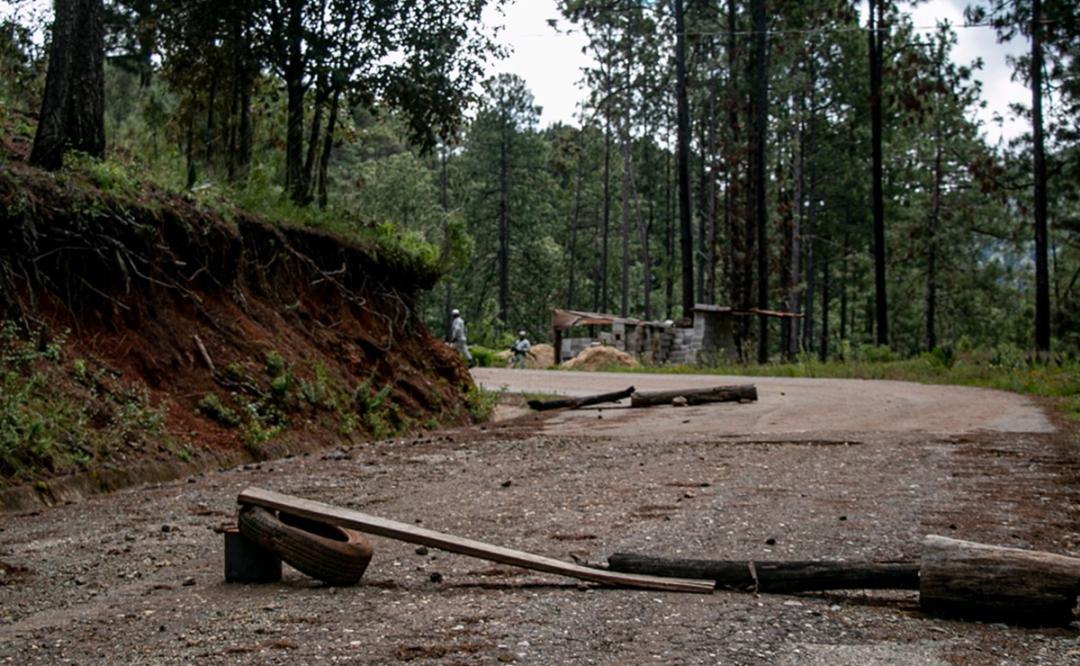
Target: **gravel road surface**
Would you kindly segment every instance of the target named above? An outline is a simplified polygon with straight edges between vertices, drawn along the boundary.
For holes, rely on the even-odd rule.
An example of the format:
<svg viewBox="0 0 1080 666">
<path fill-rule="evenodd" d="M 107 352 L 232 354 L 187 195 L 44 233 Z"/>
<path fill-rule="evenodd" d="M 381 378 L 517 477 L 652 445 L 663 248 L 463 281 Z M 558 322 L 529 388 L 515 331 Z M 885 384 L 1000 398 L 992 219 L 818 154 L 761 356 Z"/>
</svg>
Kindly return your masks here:
<svg viewBox="0 0 1080 666">
<path fill-rule="evenodd" d="M 487 386 L 503 383 L 528 391 L 587 393 L 633 383 L 641 388 L 752 381 L 760 387 L 758 404 L 627 410 L 613 408 L 517 419 L 221 470 L 30 512 L 0 514 L 0 664 L 237 664 L 353 663 L 358 664 L 1059 664 L 1080 663 L 1079 628 L 1036 629 L 938 619 L 922 615 L 913 592 L 864 592 L 770 595 L 725 591 L 704 595 L 609 589 L 374 537 L 375 557 L 360 586 L 328 588 L 288 568 L 280 584 L 234 585 L 224 583 L 221 526 L 235 523 L 236 493 L 252 484 L 551 557 L 602 562 L 613 552 L 737 559 L 917 559 L 923 535 L 934 534 L 1080 556 L 1080 449 L 1075 424 L 1052 420 L 1025 398 L 991 391 L 854 381 L 636 376 L 479 371 L 476 377 Z"/>
</svg>

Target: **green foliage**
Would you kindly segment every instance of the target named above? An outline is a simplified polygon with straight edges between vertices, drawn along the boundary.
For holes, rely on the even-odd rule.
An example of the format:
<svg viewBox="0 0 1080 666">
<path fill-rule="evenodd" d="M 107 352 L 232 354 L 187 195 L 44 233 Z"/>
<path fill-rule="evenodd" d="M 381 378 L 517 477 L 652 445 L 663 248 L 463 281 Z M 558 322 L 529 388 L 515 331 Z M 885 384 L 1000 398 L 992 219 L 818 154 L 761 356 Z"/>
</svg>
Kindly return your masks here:
<svg viewBox="0 0 1080 666">
<path fill-rule="evenodd" d="M 499 351 L 480 345 L 470 345 L 469 350 L 479 367 L 499 367 L 503 365 L 497 355 Z"/>
<path fill-rule="evenodd" d="M 286 367 L 286 363 L 283 357 L 276 350 L 272 350 L 266 353 L 265 364 L 265 368 L 266 372 L 272 379 L 280 377 L 285 373 Z"/>
<path fill-rule="evenodd" d="M 114 195 L 131 196 L 137 193 L 140 186 L 138 180 L 127 166 L 110 158 L 100 159 L 92 157 L 79 153 L 70 153 L 65 160 L 65 166 L 70 172 L 80 174 L 92 184 L 103 191 Z"/>
<path fill-rule="evenodd" d="M 241 424 L 242 420 L 235 410 L 225 405 L 217 395 L 212 393 L 208 393 L 198 402 L 197 407 L 198 411 L 208 418 L 226 427 L 231 428 L 235 427 Z"/>
<path fill-rule="evenodd" d="M 466 404 L 469 411 L 470 415 L 475 422 L 485 422 L 489 420 L 493 414 L 496 406 L 499 401 L 501 392 L 489 391 L 478 386 L 472 386 L 466 394 Z"/>
<path fill-rule="evenodd" d="M 167 410 L 163 404 L 153 405 L 145 385 L 111 382 L 112 388 L 105 388 L 100 373 L 91 373 L 84 359 L 77 358 L 68 365 L 64 362 L 65 336 L 47 339 L 41 330 L 24 335 L 12 321 L 0 324 L 0 477 L 28 480 L 41 473 L 58 474 L 88 469 L 93 464 L 108 460 L 121 447 L 137 446 L 158 439 L 164 431 Z M 79 384 L 77 393 L 63 385 L 73 379 Z"/>
</svg>

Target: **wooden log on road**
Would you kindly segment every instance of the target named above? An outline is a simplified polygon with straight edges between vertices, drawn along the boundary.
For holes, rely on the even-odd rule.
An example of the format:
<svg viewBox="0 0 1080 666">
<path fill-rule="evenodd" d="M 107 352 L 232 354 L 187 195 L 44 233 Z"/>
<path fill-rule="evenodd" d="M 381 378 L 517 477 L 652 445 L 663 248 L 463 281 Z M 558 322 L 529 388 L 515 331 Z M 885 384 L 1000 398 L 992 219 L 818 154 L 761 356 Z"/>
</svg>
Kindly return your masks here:
<svg viewBox="0 0 1080 666">
<path fill-rule="evenodd" d="M 847 589 L 919 589 L 919 563 L 912 561 L 876 562 L 792 561 L 715 560 L 662 558 L 629 553 L 616 553 L 608 558 L 609 568 L 613 571 L 660 576 L 715 580 L 717 589 L 779 593 Z"/>
<path fill-rule="evenodd" d="M 931 535 L 925 538 L 920 575 L 920 604 L 924 611 L 936 614 L 1038 626 L 1066 625 L 1075 620 L 1073 612 L 1080 589 L 1080 559 L 1050 553 L 993 546 Z"/>
<path fill-rule="evenodd" d="M 565 408 L 576 409 L 593 405 L 614 402 L 631 397 L 636 389 L 632 386 L 624 390 L 615 392 L 575 398 L 558 399 L 547 401 L 531 400 L 527 403 L 532 410 L 542 411 Z"/>
<path fill-rule="evenodd" d="M 631 407 L 647 407 L 661 405 L 670 405 L 675 398 L 684 397 L 689 405 L 693 405 L 717 402 L 732 402 L 757 401 L 757 393 L 755 385 L 733 385 L 731 386 L 718 386 L 709 388 L 634 392 L 631 396 Z"/>
</svg>

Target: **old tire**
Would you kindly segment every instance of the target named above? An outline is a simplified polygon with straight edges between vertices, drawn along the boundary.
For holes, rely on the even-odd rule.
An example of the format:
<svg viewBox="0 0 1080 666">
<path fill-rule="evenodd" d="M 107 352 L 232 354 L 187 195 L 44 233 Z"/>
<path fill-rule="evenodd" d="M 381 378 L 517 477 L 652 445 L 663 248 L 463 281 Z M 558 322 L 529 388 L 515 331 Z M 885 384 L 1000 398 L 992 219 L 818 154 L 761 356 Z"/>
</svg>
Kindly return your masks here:
<svg viewBox="0 0 1080 666">
<path fill-rule="evenodd" d="M 348 586 L 358 583 L 369 564 L 373 551 L 371 544 L 362 533 L 285 513 L 276 514 L 262 507 L 245 506 L 240 509 L 238 521 L 241 534 L 262 547 L 278 554 L 286 563 L 307 575 L 334 586 Z"/>
</svg>

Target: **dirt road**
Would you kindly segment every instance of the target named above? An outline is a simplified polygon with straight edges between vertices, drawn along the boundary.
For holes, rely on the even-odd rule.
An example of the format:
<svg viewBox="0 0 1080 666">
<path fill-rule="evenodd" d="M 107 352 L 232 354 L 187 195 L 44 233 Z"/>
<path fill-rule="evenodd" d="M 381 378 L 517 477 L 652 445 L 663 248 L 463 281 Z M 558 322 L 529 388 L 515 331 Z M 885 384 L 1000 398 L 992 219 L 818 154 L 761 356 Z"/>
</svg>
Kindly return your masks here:
<svg viewBox="0 0 1080 666">
<path fill-rule="evenodd" d="M 575 396 L 618 391 L 632 385 L 639 390 L 664 390 L 707 387 L 728 384 L 755 384 L 760 400 L 750 405 L 712 405 L 682 409 L 634 410 L 609 407 L 602 410 L 604 424 L 596 424 L 596 412 L 567 412 L 549 424 L 549 430 L 578 434 L 602 432 L 618 436 L 685 437 L 690 435 L 855 432 L 861 431 L 955 434 L 985 431 L 1053 433 L 1053 427 L 1043 411 L 1029 399 L 1017 394 L 978 388 L 916 384 L 909 382 L 863 380 L 574 372 L 480 368 L 472 370 L 475 381 L 490 390 L 505 390 L 517 393 L 552 394 Z"/>
<path fill-rule="evenodd" d="M 1025 629 L 923 617 L 912 592 L 863 592 L 777 596 L 722 591 L 703 596 L 592 588 L 572 581 L 373 537 L 376 555 L 360 586 L 338 589 L 322 586 L 289 569 L 278 585 L 227 585 L 222 578 L 222 538 L 212 528 L 235 521 L 235 495 L 247 485 L 257 485 L 544 555 L 600 561 L 613 552 L 754 559 L 914 558 L 925 533 L 1080 555 L 1080 451 L 1075 424 L 1056 424 L 1023 398 L 990 392 L 884 384 L 753 380 L 761 389 L 760 404 L 640 410 L 640 416 L 613 409 L 542 418 L 536 416 L 407 440 L 392 440 L 210 473 L 33 512 L 0 515 L 0 663 L 243 664 L 340 662 L 362 664 L 1064 664 L 1080 662 L 1080 632 L 1069 629 Z M 598 386 L 567 372 L 536 376 L 577 383 L 573 390 L 592 391 Z M 626 383 L 628 375 L 596 376 L 587 381 Z"/>
</svg>

